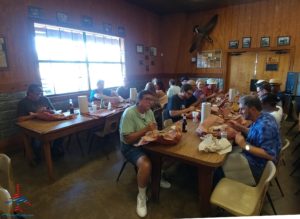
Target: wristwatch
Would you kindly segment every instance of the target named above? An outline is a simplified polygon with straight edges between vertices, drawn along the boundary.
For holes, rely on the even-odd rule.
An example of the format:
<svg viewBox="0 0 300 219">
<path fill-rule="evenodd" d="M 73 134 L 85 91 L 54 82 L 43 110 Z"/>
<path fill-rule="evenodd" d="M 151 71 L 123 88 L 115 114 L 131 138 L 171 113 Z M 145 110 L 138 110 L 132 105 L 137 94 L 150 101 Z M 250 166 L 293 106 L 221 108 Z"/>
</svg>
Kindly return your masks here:
<svg viewBox="0 0 300 219">
<path fill-rule="evenodd" d="M 248 151 L 250 151 L 251 145 L 250 144 L 246 144 L 245 146 L 245 150 Z"/>
</svg>

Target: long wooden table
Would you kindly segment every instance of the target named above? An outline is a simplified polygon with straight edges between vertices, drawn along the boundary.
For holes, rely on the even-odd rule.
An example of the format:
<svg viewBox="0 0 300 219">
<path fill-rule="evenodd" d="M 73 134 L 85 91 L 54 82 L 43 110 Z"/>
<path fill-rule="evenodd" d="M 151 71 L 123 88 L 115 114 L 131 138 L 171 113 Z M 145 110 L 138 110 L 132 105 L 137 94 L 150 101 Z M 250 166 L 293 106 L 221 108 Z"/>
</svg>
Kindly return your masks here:
<svg viewBox="0 0 300 219">
<path fill-rule="evenodd" d="M 211 211 L 211 208 L 209 200 L 211 195 L 212 190 L 212 186 L 213 176 L 214 169 L 222 165 L 225 160 L 226 155 L 221 155 L 214 153 L 201 152 L 198 150 L 198 146 L 201 141 L 199 137 L 196 135 L 195 131 L 197 124 L 189 120 L 187 127 L 188 132 L 184 133 L 179 143 L 173 146 L 160 145 L 157 143 L 152 143 L 148 145 L 143 146 L 150 156 L 152 163 L 152 181 L 151 185 L 152 189 L 152 195 L 153 199 L 157 201 L 159 198 L 160 181 L 161 173 L 161 161 L 163 156 L 171 157 L 172 159 L 196 166 L 198 169 L 198 188 L 200 203 L 200 207 L 202 215 L 205 216 L 209 215 Z"/>
<path fill-rule="evenodd" d="M 54 176 L 53 169 L 50 146 L 53 140 L 76 133 L 96 127 L 104 125 L 106 120 L 106 116 L 109 116 L 123 112 L 125 108 L 121 108 L 116 110 L 113 114 L 107 115 L 103 117 L 89 116 L 77 115 L 77 117 L 73 119 L 68 120 L 54 121 L 44 121 L 35 119 L 21 122 L 16 123 L 20 127 L 23 134 L 23 144 L 24 142 L 26 157 L 31 164 L 33 161 L 33 153 L 31 145 L 31 137 L 36 138 L 42 142 L 46 162 L 48 174 L 50 180 L 54 180 Z"/>
</svg>

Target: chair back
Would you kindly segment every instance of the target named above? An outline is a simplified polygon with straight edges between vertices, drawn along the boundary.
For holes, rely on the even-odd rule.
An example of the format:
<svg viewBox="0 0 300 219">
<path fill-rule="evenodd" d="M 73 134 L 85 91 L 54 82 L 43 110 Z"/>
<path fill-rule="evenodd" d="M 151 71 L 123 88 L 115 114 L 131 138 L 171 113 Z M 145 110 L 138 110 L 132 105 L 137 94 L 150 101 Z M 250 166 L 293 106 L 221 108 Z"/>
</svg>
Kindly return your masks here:
<svg viewBox="0 0 300 219">
<path fill-rule="evenodd" d="M 11 160 L 8 156 L 4 154 L 0 154 L 0 186 L 6 189 L 12 194 L 14 194 L 14 184 L 12 172 Z"/>
<path fill-rule="evenodd" d="M 0 188 L 0 217 L 1 219 L 3 217 L 1 215 L 4 214 L 6 215 L 6 217 L 4 216 L 3 218 L 8 218 L 10 219 L 12 217 L 10 216 L 12 213 L 12 206 L 13 206 L 11 197 L 8 191 L 5 189 L 1 187 Z"/>
<path fill-rule="evenodd" d="M 95 134 L 100 137 L 105 137 L 105 136 L 115 132 L 117 131 L 119 127 L 120 117 L 121 117 L 120 113 L 117 113 L 106 117 L 105 120 L 104 128 L 100 131 L 97 131 Z"/>
<path fill-rule="evenodd" d="M 295 100 L 293 100 L 292 103 L 292 118 L 294 121 L 298 121 L 298 114 L 297 105 Z"/>
<path fill-rule="evenodd" d="M 256 193 L 260 198 L 258 203 L 256 207 L 256 214 L 253 215 L 259 215 L 259 214 L 261 211 L 265 197 L 267 191 L 270 183 L 271 181 L 275 176 L 276 172 L 276 168 L 273 162 L 271 161 L 269 161 L 267 162 L 262 175 L 258 184 L 255 188 L 256 188 Z"/>
</svg>

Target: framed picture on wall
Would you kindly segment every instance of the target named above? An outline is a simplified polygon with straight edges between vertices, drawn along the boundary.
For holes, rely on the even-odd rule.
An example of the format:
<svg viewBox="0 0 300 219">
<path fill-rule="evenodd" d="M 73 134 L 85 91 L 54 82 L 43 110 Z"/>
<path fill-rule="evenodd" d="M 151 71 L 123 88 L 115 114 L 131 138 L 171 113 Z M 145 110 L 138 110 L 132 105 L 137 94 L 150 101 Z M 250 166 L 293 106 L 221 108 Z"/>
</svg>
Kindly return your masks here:
<svg viewBox="0 0 300 219">
<path fill-rule="evenodd" d="M 42 9 L 38 7 L 30 6 L 28 8 L 28 16 L 31 18 L 42 18 Z"/>
<path fill-rule="evenodd" d="M 157 48 L 152 46 L 151 48 L 150 46 L 150 55 L 153 56 L 157 56 Z"/>
<path fill-rule="evenodd" d="M 93 25 L 93 21 L 91 17 L 87 16 L 82 16 L 81 19 L 82 26 L 87 27 L 92 27 Z"/>
<path fill-rule="evenodd" d="M 138 44 L 137 43 L 136 48 L 137 53 L 141 53 L 140 54 L 144 53 L 144 46 L 142 44 Z"/>
<path fill-rule="evenodd" d="M 68 19 L 68 15 L 65 13 L 61 12 L 57 12 L 56 14 L 57 20 L 59 23 L 67 23 L 69 18 Z"/>
<path fill-rule="evenodd" d="M 270 37 L 261 37 L 260 46 L 261 47 L 269 47 L 270 45 Z"/>
<path fill-rule="evenodd" d="M 279 36 L 277 39 L 277 45 L 280 46 L 285 46 L 290 45 L 290 36 Z"/>
<path fill-rule="evenodd" d="M 1 36 L 0 37 L 0 69 L 7 69 L 8 67 L 7 57 L 6 48 L 5 38 Z"/>
<path fill-rule="evenodd" d="M 243 37 L 242 42 L 242 48 L 250 48 L 251 44 L 251 37 Z"/>
<path fill-rule="evenodd" d="M 239 41 L 237 40 L 231 40 L 233 41 L 229 41 L 229 49 L 234 49 L 238 48 Z"/>
</svg>

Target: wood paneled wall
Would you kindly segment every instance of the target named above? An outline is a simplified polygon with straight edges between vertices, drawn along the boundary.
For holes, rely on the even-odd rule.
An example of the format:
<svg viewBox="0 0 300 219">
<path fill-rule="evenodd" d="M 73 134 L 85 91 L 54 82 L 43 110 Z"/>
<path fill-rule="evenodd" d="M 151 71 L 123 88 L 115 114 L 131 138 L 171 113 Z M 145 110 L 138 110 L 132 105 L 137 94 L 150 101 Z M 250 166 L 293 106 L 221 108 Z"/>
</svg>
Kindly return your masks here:
<svg viewBox="0 0 300 219">
<path fill-rule="evenodd" d="M 114 33 L 116 33 L 117 27 L 121 26 L 125 27 L 126 34 L 125 38 L 126 60 L 126 72 L 134 78 L 138 75 L 142 76 L 161 72 L 161 56 L 155 57 L 155 65 L 150 65 L 149 71 L 146 71 L 145 65 L 140 65 L 138 60 L 143 60 L 145 55 L 136 54 L 136 44 L 142 44 L 146 46 L 153 46 L 157 47 L 159 55 L 161 50 L 159 29 L 160 23 L 160 16 L 157 15 L 121 0 L 58 0 L 26 0 L 22 1 L 16 0 L 0 0 L 0 35 L 6 38 L 9 67 L 7 70 L 0 70 L 0 92 L 9 92 L 25 90 L 28 84 L 34 82 L 40 82 L 35 55 L 33 40 L 33 35 L 32 22 L 28 17 L 28 5 L 42 8 L 43 12 L 43 17 L 45 21 L 53 24 L 57 24 L 56 17 L 56 12 L 61 12 L 66 13 L 69 17 L 68 25 L 71 27 L 84 29 L 81 25 L 81 15 L 89 16 L 93 18 L 94 27 L 88 30 L 97 32 L 101 31 L 103 23 L 107 23 L 112 24 Z"/>
<path fill-rule="evenodd" d="M 270 36 L 270 47 L 277 47 L 277 36 L 291 36 L 291 42 L 289 47 L 295 51 L 291 61 L 292 65 L 290 70 L 296 71 L 300 71 L 300 62 L 296 61 L 300 59 L 300 47 L 298 46 L 300 42 L 300 0 L 262 0 L 254 3 L 242 4 L 204 12 L 193 13 L 186 15 L 182 14 L 167 16 L 163 17 L 161 33 L 162 37 L 162 50 L 164 54 L 163 65 L 163 73 L 183 73 L 187 72 L 201 76 L 209 73 L 213 77 L 221 73 L 226 79 L 227 67 L 227 62 L 228 42 L 231 40 L 239 40 L 239 48 L 242 48 L 241 42 L 243 37 L 251 37 L 251 50 L 256 47 L 259 51 L 261 37 L 266 36 Z M 213 45 L 205 42 L 203 46 L 203 50 L 217 49 L 221 48 L 223 52 L 222 69 L 197 69 L 195 63 L 191 63 L 191 58 L 197 56 L 188 52 L 193 35 L 192 30 L 194 25 L 205 25 L 215 14 L 219 15 L 218 23 L 210 35 L 214 41 Z"/>
</svg>

